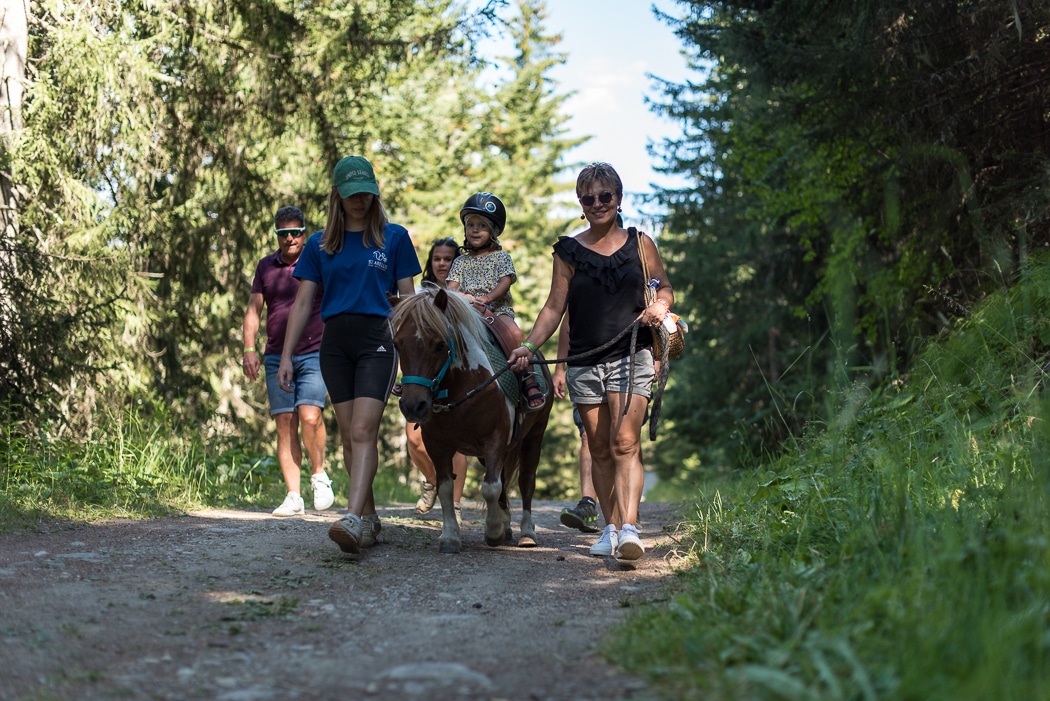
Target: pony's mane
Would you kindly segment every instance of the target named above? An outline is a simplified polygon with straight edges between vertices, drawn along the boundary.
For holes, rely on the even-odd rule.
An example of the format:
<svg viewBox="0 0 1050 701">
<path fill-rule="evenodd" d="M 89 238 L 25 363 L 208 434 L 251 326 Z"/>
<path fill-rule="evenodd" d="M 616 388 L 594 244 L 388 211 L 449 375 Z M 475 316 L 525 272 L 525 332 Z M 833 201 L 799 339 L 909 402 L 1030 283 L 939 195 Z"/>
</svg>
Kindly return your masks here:
<svg viewBox="0 0 1050 701">
<path fill-rule="evenodd" d="M 445 314 L 435 305 L 434 299 L 441 290 L 438 286 L 427 285 L 420 291 L 400 301 L 391 313 L 391 323 L 396 331 L 410 317 L 416 325 L 419 334 L 425 338 L 444 339 L 451 330 L 456 347 L 461 359 L 466 356 L 467 348 L 464 338 L 464 333 L 472 335 L 476 341 L 483 342 L 488 332 L 481 315 L 457 292 L 446 291 L 448 302 Z"/>
</svg>

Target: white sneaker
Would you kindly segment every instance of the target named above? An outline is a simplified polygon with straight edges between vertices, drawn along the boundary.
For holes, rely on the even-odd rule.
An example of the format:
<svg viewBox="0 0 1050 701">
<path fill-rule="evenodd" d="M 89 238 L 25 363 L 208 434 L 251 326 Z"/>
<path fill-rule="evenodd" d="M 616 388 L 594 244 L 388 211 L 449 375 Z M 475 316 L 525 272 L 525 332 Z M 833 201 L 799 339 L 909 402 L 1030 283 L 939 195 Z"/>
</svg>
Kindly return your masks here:
<svg viewBox="0 0 1050 701">
<path fill-rule="evenodd" d="M 590 549 L 590 555 L 600 557 L 605 557 L 612 556 L 616 550 L 618 538 L 615 524 L 608 524 L 603 530 L 599 539 Z"/>
<path fill-rule="evenodd" d="M 644 546 L 640 538 L 637 528 L 632 524 L 623 524 L 618 536 L 617 557 L 624 560 L 636 560 L 642 557 L 645 551 Z"/>
<path fill-rule="evenodd" d="M 331 485 L 331 480 L 325 472 L 315 474 L 310 477 L 313 494 L 313 505 L 315 510 L 325 510 L 331 507 L 334 502 L 334 494 Z"/>
<path fill-rule="evenodd" d="M 273 510 L 272 515 L 280 517 L 285 517 L 300 516 L 305 515 L 304 502 L 299 494 L 290 492 L 280 506 Z"/>
</svg>

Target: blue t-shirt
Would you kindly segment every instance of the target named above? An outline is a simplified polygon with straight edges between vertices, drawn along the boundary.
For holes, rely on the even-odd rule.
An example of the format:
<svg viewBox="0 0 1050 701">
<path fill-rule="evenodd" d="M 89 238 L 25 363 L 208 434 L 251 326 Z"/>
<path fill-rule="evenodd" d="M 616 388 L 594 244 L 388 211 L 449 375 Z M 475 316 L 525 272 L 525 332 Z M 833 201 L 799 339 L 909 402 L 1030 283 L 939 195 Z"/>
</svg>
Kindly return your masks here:
<svg viewBox="0 0 1050 701">
<path fill-rule="evenodd" d="M 333 255 L 320 250 L 322 231 L 317 232 L 309 238 L 296 265 L 294 277 L 324 285 L 321 305 L 321 317 L 325 320 L 335 315 L 345 313 L 380 316 L 387 316 L 391 308 L 386 296 L 388 291 L 396 291 L 397 280 L 414 277 L 422 272 L 416 253 L 406 228 L 389 222 L 384 228 L 385 248 L 364 247 L 361 232 L 345 232 L 343 250 Z"/>
</svg>

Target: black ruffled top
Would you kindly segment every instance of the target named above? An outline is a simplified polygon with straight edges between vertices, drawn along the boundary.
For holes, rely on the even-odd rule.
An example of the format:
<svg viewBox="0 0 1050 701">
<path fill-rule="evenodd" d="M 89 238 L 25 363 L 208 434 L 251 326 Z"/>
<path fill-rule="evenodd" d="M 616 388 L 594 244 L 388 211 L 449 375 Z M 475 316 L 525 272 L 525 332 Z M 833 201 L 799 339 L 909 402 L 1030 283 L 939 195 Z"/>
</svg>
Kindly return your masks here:
<svg viewBox="0 0 1050 701">
<path fill-rule="evenodd" d="M 569 285 L 567 301 L 570 329 L 569 355 L 574 356 L 601 347 L 630 325 L 645 308 L 643 287 L 644 278 L 638 251 L 637 232 L 629 229 L 627 239 L 623 246 L 609 256 L 602 255 L 586 247 L 573 237 L 560 237 L 553 247 L 555 255 L 575 270 Z M 572 366 L 588 366 L 621 359 L 630 354 L 631 334 L 627 333 L 621 340 L 607 351 L 568 363 Z M 651 347 L 651 334 L 648 326 L 641 326 L 638 333 L 637 349 Z"/>
</svg>

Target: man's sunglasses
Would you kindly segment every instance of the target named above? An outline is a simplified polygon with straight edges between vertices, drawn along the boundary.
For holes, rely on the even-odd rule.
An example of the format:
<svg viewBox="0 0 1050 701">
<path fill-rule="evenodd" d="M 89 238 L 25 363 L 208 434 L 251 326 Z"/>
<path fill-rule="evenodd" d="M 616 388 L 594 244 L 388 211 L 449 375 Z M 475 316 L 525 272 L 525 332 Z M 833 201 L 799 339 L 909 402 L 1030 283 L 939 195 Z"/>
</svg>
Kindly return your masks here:
<svg viewBox="0 0 1050 701">
<path fill-rule="evenodd" d="M 279 238 L 293 237 L 297 238 L 302 237 L 306 227 L 280 228 L 274 230 Z"/>
<path fill-rule="evenodd" d="M 614 199 L 614 193 L 607 191 L 603 191 L 597 197 L 598 201 L 603 204 L 608 204 Z M 595 204 L 596 196 L 589 194 L 579 197 L 579 200 L 583 206 L 590 207 Z"/>
</svg>

